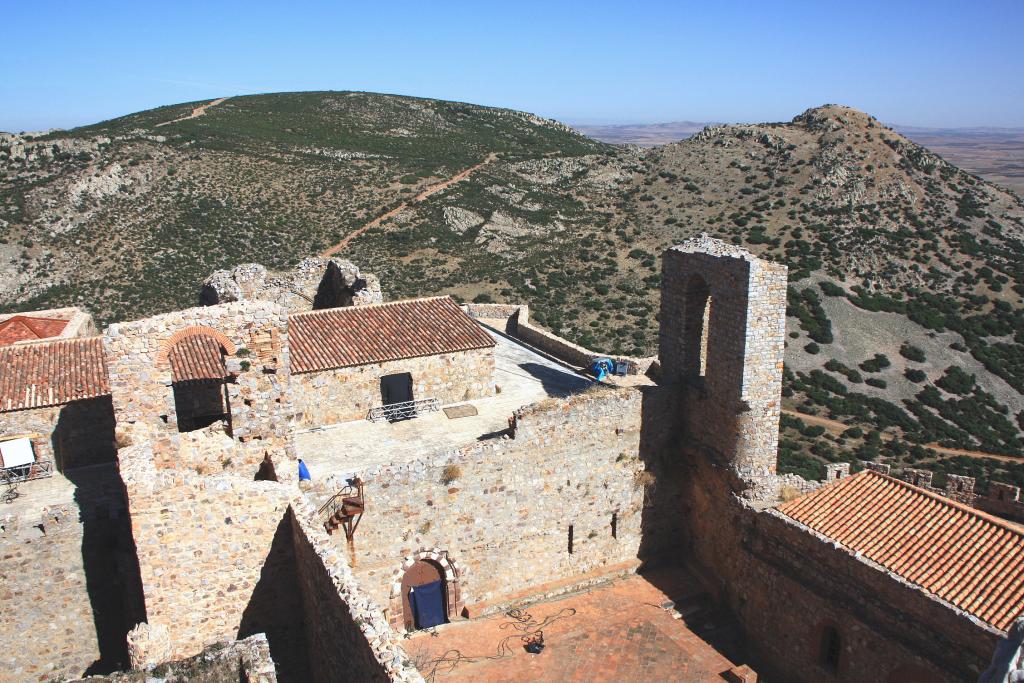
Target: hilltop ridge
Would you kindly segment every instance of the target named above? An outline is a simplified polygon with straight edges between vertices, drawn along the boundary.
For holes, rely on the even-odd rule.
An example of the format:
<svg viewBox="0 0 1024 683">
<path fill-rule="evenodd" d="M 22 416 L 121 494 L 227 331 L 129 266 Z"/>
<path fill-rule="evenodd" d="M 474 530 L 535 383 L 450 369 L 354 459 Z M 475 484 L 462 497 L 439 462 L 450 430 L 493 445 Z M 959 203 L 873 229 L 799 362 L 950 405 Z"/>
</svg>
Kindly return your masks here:
<svg viewBox="0 0 1024 683">
<path fill-rule="evenodd" d="M 194 305 L 198 285 L 211 272 L 253 260 L 278 271 L 342 243 L 342 256 L 379 275 L 389 298 L 451 292 L 467 300 L 529 302 L 535 321 L 581 345 L 606 352 L 647 355 L 655 348 L 660 250 L 704 231 L 791 267 L 786 408 L 848 423 L 853 431 L 842 437 L 787 418 L 782 448 L 783 466 L 810 475 L 832 458 L 881 458 L 935 469 L 1024 482 L 1024 466 L 929 455 L 927 443 L 1004 454 L 1024 453 L 1024 205 L 1019 197 L 953 166 L 862 111 L 836 104 L 808 109 L 787 122 L 709 127 L 681 142 L 641 150 L 597 143 L 562 124 L 521 112 L 400 96 L 329 92 L 233 97 L 184 120 L 200 103 L 176 104 L 69 131 L 0 138 L 0 214 L 5 236 L 0 246 L 0 293 L 6 310 L 78 304 L 108 322 Z M 442 188 L 419 202 L 408 201 L 432 187 Z M 445 183 L 471 167 L 474 171 L 458 183 Z"/>
</svg>

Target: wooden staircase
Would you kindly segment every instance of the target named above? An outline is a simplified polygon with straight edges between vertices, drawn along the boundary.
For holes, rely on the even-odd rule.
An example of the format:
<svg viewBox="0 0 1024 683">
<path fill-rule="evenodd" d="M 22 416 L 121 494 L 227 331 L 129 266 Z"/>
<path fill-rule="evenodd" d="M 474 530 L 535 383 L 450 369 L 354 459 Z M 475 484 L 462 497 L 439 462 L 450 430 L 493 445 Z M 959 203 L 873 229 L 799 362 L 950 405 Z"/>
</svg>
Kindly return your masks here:
<svg viewBox="0 0 1024 683">
<path fill-rule="evenodd" d="M 365 509 L 363 483 L 361 479 L 355 478 L 346 486 L 332 496 L 319 510 L 320 515 L 325 518 L 324 527 L 328 534 L 333 534 L 339 527 L 343 528 L 347 539 L 351 542 Z"/>
</svg>

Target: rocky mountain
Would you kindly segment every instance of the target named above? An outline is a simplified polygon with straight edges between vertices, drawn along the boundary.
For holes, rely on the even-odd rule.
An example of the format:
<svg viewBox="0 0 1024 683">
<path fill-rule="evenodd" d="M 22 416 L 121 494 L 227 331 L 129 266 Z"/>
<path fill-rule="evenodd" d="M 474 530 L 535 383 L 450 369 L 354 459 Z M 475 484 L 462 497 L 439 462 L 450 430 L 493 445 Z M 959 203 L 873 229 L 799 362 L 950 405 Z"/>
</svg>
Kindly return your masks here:
<svg viewBox="0 0 1024 683">
<path fill-rule="evenodd" d="M 1019 197 L 964 172 L 861 112 L 834 104 L 810 110 L 787 123 L 710 127 L 682 142 L 642 149 L 615 147 L 585 137 L 558 123 L 518 112 L 447 102 L 361 93 L 299 93 L 230 98 L 195 114 L 196 103 L 153 110 L 76 130 L 0 138 L 0 295 L 7 309 L 78 303 L 109 321 L 195 304 L 198 283 L 213 270 L 253 260 L 279 270 L 331 248 L 380 277 L 388 298 L 450 291 L 467 299 L 528 301 L 539 324 L 597 350 L 647 355 L 655 347 L 659 250 L 703 230 L 790 265 L 790 319 L 782 467 L 812 475 L 828 460 L 866 458 L 978 476 L 1024 483 L 1023 462 L 956 450 L 1024 456 L 1024 205 Z"/>
</svg>

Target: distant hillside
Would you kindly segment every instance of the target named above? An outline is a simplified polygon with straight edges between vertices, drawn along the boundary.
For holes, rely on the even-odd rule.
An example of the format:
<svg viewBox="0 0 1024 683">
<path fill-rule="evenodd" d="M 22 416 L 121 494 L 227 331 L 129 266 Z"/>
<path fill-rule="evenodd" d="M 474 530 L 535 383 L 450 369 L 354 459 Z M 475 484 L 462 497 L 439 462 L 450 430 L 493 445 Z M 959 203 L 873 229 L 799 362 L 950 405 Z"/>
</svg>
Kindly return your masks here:
<svg viewBox="0 0 1024 683">
<path fill-rule="evenodd" d="M 949 129 L 906 126 L 895 126 L 894 130 L 941 156 L 946 160 L 993 183 L 1009 188 L 1024 196 L 1024 128 L 953 128 Z M 572 127 L 593 139 L 612 144 L 650 147 L 678 142 L 700 132 L 704 127 L 722 124 L 685 122 L 650 124 L 576 125 Z"/>
<path fill-rule="evenodd" d="M 785 408 L 818 419 L 786 417 L 780 453 L 782 468 L 814 476 L 828 460 L 869 458 L 957 473 L 1024 483 L 1024 463 L 928 449 L 928 445 L 1024 456 L 1024 204 L 1019 197 L 970 175 L 859 111 L 832 105 L 806 111 L 789 123 L 712 127 L 681 142 L 641 150 L 598 143 L 558 123 L 521 113 L 456 103 L 363 93 L 295 93 L 226 99 L 195 118 L 157 127 L 190 114 L 198 103 L 167 107 L 37 139 L 0 138 L 0 219 L 5 227 L 0 252 L 0 294 L 7 309 L 78 303 L 109 321 L 195 304 L 198 283 L 214 269 L 254 260 L 279 269 L 358 234 L 340 253 L 380 276 L 389 298 L 449 292 L 467 299 L 529 301 L 539 323 L 595 350 L 645 354 L 655 351 L 660 250 L 703 230 L 790 265 L 790 312 Z M 443 184 L 465 169 L 473 169 L 460 183 Z"/>
</svg>

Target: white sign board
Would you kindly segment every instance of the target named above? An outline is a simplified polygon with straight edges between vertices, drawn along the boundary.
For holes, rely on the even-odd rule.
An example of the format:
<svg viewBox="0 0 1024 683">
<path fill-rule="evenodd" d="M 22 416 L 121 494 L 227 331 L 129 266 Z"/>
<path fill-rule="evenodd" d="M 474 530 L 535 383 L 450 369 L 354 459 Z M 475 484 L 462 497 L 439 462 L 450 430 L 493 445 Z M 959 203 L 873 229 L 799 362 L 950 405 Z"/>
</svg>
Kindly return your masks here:
<svg viewBox="0 0 1024 683">
<path fill-rule="evenodd" d="M 4 468 L 16 467 L 34 463 L 35 460 L 30 439 L 26 438 L 21 438 L 0 442 L 0 456 L 2 459 Z"/>
</svg>

